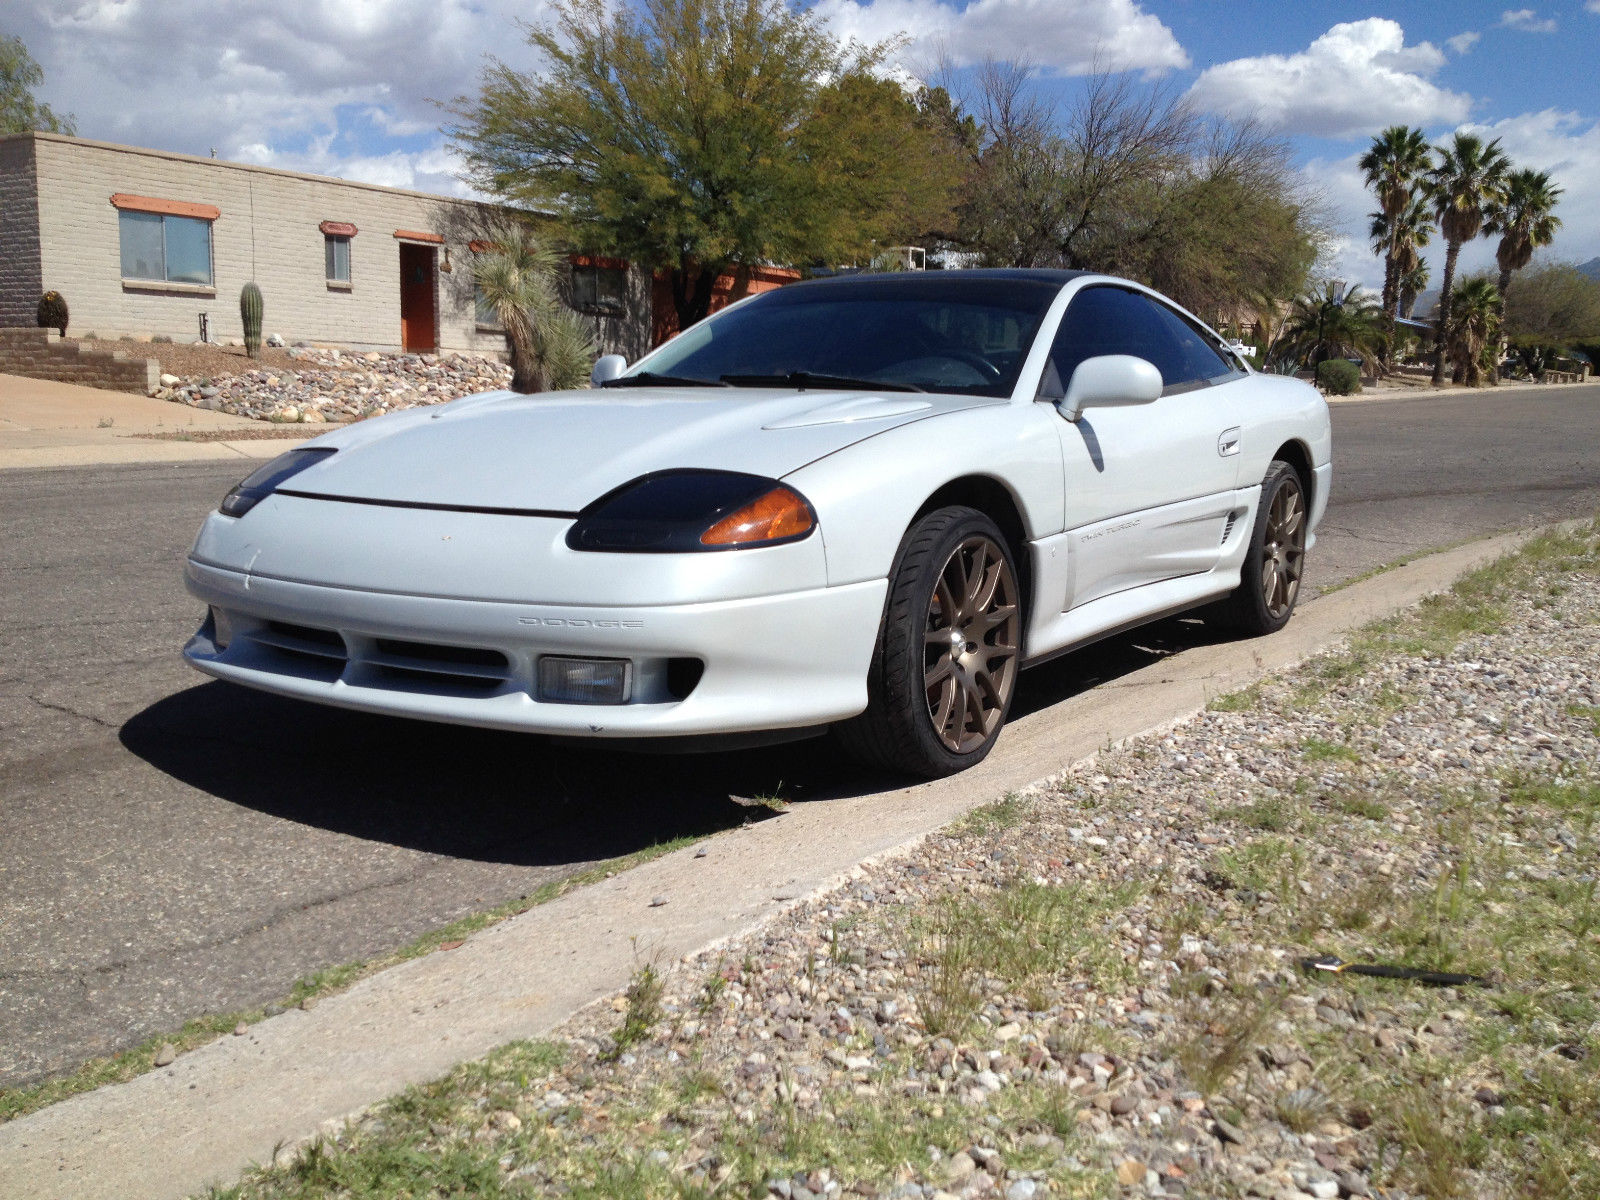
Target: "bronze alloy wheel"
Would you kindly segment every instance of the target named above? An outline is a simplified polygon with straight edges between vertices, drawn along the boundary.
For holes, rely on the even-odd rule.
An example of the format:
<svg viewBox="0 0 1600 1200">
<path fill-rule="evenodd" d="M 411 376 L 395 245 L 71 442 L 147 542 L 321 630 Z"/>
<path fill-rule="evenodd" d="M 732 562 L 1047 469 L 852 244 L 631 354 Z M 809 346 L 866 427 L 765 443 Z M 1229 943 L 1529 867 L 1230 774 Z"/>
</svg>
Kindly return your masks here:
<svg viewBox="0 0 1600 1200">
<path fill-rule="evenodd" d="M 1285 619 L 1295 602 L 1304 566 L 1306 531 L 1304 493 L 1297 477 L 1291 473 L 1286 476 L 1271 500 L 1263 535 L 1261 575 L 1262 599 L 1267 612 L 1274 621 Z"/>
<path fill-rule="evenodd" d="M 990 537 L 980 534 L 962 540 L 940 570 L 928 608 L 924 638 L 924 683 L 928 716 L 942 745 L 955 754 L 968 754 L 978 749 L 996 733 L 1006 714 L 1017 675 L 1020 634 L 1020 616 L 1015 575 L 1006 555 Z"/>
</svg>

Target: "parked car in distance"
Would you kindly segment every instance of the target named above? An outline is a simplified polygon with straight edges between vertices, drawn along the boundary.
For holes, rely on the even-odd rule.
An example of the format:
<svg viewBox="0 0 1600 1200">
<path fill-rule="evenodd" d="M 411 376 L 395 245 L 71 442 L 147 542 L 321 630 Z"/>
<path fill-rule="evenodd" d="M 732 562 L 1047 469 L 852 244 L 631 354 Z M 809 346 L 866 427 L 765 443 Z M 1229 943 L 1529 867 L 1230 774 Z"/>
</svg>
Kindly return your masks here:
<svg viewBox="0 0 1600 1200">
<path fill-rule="evenodd" d="M 1125 280 L 1079 272 L 971 270 L 863 275 L 797 284 L 748 298 L 688 330 L 627 369 L 615 358 L 596 364 L 596 389 L 531 396 L 494 392 L 338 428 L 262 467 L 234 488 L 204 523 L 186 562 L 186 582 L 208 611 L 185 653 L 192 666 L 218 678 L 304 700 L 400 716 L 593 739 L 787 738 L 831 730 L 865 761 L 926 778 L 967 768 L 990 752 L 1008 716 L 1020 669 L 1142 622 L 1192 609 L 1247 635 L 1269 634 L 1289 621 L 1332 477 L 1328 406 L 1309 384 L 1253 372 L 1216 333 L 1157 293 Z"/>
</svg>

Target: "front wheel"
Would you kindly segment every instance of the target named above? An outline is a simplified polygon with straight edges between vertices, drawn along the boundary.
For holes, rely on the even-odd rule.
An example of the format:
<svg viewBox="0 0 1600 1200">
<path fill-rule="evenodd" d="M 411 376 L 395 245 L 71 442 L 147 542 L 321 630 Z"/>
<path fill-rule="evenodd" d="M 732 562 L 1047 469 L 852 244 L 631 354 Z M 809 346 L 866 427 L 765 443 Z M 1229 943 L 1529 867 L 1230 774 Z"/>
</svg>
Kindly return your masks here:
<svg viewBox="0 0 1600 1200">
<path fill-rule="evenodd" d="M 1304 565 L 1308 520 L 1306 490 L 1297 470 L 1287 462 L 1274 459 L 1265 476 L 1252 535 L 1238 588 L 1216 606 L 1214 613 L 1225 626 L 1249 637 L 1274 633 L 1288 624 L 1298 596 Z"/>
<path fill-rule="evenodd" d="M 906 537 L 890 587 L 886 610 L 868 679 L 869 705 L 862 715 L 839 727 L 839 736 L 851 753 L 886 769 L 931 778 L 955 773 L 981 761 L 993 746 L 1009 712 L 1020 663 L 1022 611 L 1016 568 L 1003 534 L 986 515 L 969 507 L 953 506 L 930 513 L 916 523 Z"/>
</svg>

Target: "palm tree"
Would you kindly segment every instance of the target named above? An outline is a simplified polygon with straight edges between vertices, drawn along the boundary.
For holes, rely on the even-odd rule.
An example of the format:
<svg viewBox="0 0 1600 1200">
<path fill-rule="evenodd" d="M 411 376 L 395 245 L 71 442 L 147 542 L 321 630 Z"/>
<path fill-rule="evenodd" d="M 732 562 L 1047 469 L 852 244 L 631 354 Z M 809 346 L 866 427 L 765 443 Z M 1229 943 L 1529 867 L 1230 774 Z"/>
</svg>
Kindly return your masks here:
<svg viewBox="0 0 1600 1200">
<path fill-rule="evenodd" d="M 1438 317 L 1435 328 L 1433 386 L 1442 386 L 1455 270 L 1461 245 L 1481 234 L 1486 214 L 1501 202 L 1504 192 L 1504 180 L 1510 165 L 1496 138 L 1488 143 L 1474 135 L 1457 131 L 1449 143 L 1433 148 L 1438 160 L 1428 173 L 1428 185 L 1438 223 L 1447 246 Z"/>
<path fill-rule="evenodd" d="M 1397 125 L 1386 129 L 1374 139 L 1370 148 L 1358 162 L 1378 200 L 1382 217 L 1392 224 L 1416 200 L 1420 185 L 1430 166 L 1430 147 L 1423 130 Z M 1394 251 L 1388 245 L 1378 249 L 1385 254 L 1385 283 L 1382 299 L 1384 311 L 1393 314 L 1396 302 L 1396 280 L 1400 272 Z"/>
<path fill-rule="evenodd" d="M 513 372 L 512 391 L 529 393 L 578 387 L 587 381 L 596 350 L 592 334 L 579 316 L 561 302 L 556 285 L 557 273 L 563 265 L 563 256 L 546 242 L 526 223 L 510 220 L 499 223 L 486 240 L 489 248 L 478 254 L 473 266 L 479 311 L 492 316 L 504 331 Z"/>
<path fill-rule="evenodd" d="M 1486 276 L 1476 276 L 1465 281 L 1456 289 L 1452 299 L 1447 335 L 1454 367 L 1453 382 L 1476 387 L 1483 384 L 1484 350 L 1493 342 L 1498 358 L 1498 333 L 1501 298 L 1493 283 Z"/>
<path fill-rule="evenodd" d="M 1336 283 L 1327 283 L 1320 293 L 1312 293 L 1296 298 L 1283 330 L 1282 349 L 1310 362 L 1314 366 L 1332 357 L 1358 357 L 1368 369 L 1376 369 L 1379 353 L 1385 342 L 1384 315 L 1376 298 L 1354 286 L 1341 300 Z"/>
<path fill-rule="evenodd" d="M 1498 285 L 1502 314 L 1505 296 L 1513 273 L 1528 265 L 1535 250 L 1550 244 L 1562 221 L 1553 215 L 1553 210 L 1564 189 L 1552 185 L 1548 173 L 1525 169 L 1511 173 L 1506 177 L 1503 202 L 1486 217 L 1484 233 L 1502 235 L 1495 255 L 1500 271 Z"/>
<path fill-rule="evenodd" d="M 1399 315 L 1408 320 L 1412 318 L 1417 299 L 1426 290 L 1430 280 L 1431 270 L 1427 262 L 1420 259 L 1415 266 L 1400 276 L 1397 288 L 1400 306 Z"/>
</svg>

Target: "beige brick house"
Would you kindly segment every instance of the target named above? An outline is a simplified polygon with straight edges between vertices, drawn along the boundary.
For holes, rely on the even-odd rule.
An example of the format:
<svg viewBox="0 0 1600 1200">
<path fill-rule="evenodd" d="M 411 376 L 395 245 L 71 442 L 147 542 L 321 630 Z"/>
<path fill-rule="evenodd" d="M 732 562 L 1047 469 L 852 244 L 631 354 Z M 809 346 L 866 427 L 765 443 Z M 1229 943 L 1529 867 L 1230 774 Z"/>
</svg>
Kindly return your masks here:
<svg viewBox="0 0 1600 1200">
<path fill-rule="evenodd" d="M 253 279 L 264 293 L 264 332 L 295 341 L 374 349 L 502 351 L 505 339 L 475 308 L 472 281 L 474 242 L 496 210 L 487 204 L 368 184 L 44 133 L 0 136 L 0 326 L 34 326 L 38 299 L 46 289 L 61 292 L 71 309 L 70 333 L 197 340 L 203 318 L 213 341 L 242 338 L 238 299 L 241 286 Z M 566 299 L 592 320 L 602 350 L 637 358 L 650 345 L 651 293 L 649 273 L 623 263 L 574 257 L 564 282 Z"/>
</svg>

